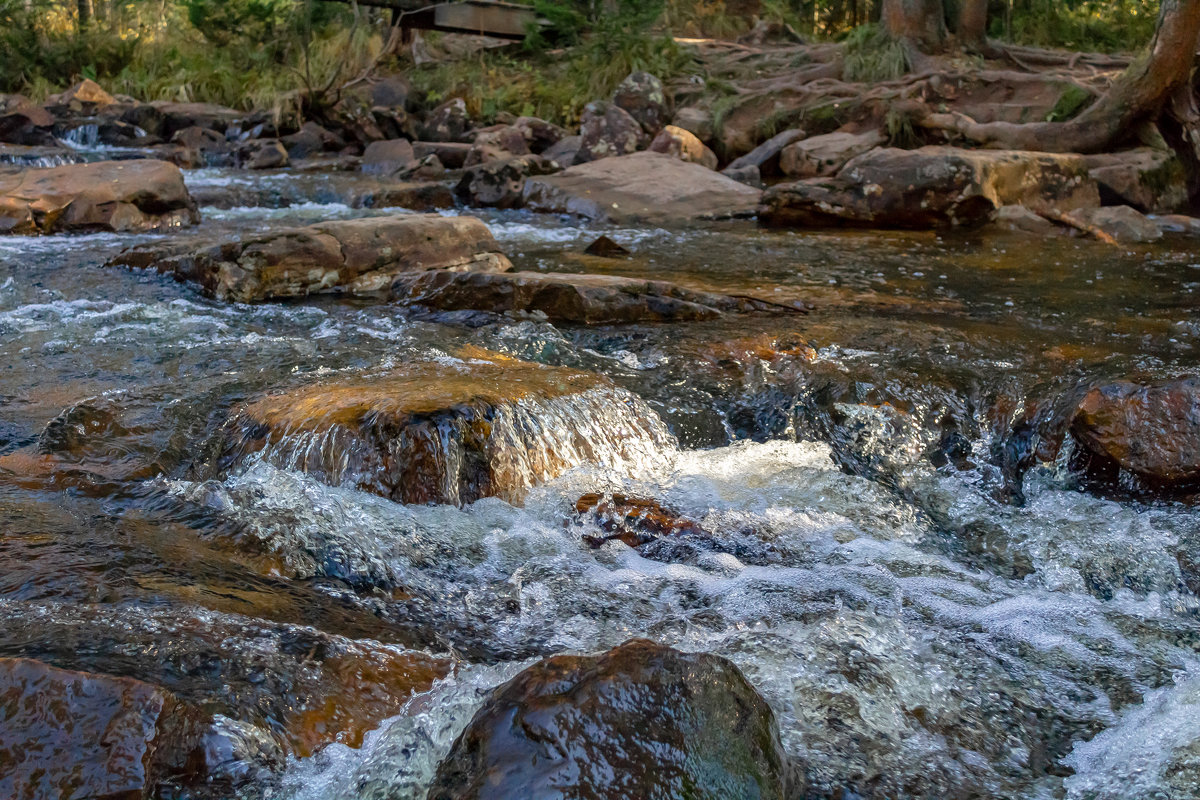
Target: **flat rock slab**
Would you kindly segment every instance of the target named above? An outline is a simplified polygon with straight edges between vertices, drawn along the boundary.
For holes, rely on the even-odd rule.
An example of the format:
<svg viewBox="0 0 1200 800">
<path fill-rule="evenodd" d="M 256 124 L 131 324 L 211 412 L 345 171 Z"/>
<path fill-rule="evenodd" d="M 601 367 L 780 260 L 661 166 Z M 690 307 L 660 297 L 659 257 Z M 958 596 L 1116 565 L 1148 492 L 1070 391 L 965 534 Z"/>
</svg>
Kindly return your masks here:
<svg viewBox="0 0 1200 800">
<path fill-rule="evenodd" d="M 45 168 L 33 168 L 0 173 L 0 233 L 19 234 L 46 234 L 70 231 L 150 231 L 176 227 L 199 222 L 196 206 L 188 192 L 180 169 L 173 164 L 155 160 L 74 164 Z"/>
<path fill-rule="evenodd" d="M 62 670 L 32 659 L 0 659 L 0 786 L 0 796 L 7 798 L 138 798 L 151 796 L 159 779 L 183 770 L 192 752 L 197 749 L 203 720 L 197 712 L 177 702 L 169 692 L 134 679 Z"/>
<path fill-rule="evenodd" d="M 111 260 L 109 264 L 153 269 L 199 285 L 208 294 L 222 300 L 254 302 L 319 294 L 368 294 L 385 290 L 400 273 L 425 270 L 504 271 L 512 268 L 485 224 L 476 218 L 433 215 L 399 215 L 327 222 L 300 228 L 283 229 L 249 239 L 194 244 L 151 244 L 131 248 Z"/>
<path fill-rule="evenodd" d="M 1082 156 L 1019 151 L 966 150 L 948 147 L 932 146 L 910 151 L 890 148 L 875 149 L 850 161 L 832 178 L 803 180 L 774 186 L 765 194 L 759 216 L 763 224 L 788 227 L 841 226 L 920 229 L 978 225 L 993 219 L 999 206 L 1020 205 L 1036 210 L 1045 209 L 1069 211 L 1100 206 L 1099 191 Z"/>
<path fill-rule="evenodd" d="M 572 167 L 556 175 L 529 178 L 525 183 L 524 201 L 527 208 L 543 212 L 574 215 L 593 220 L 620 223 L 679 224 L 717 218 L 751 217 L 754 213 L 762 192 L 697 164 L 685 162 L 666 154 L 643 152 L 624 156 L 607 158 Z"/>
<path fill-rule="evenodd" d="M 585 463 L 633 473 L 657 463 L 674 442 L 663 423 L 642 401 L 600 375 L 520 361 L 473 347 L 452 359 L 410 363 L 395 372 L 350 374 L 255 400 L 236 412 L 225 429 L 220 466 L 226 470 L 256 453 L 279 465 L 305 472 L 330 485 L 352 487 L 404 503 L 468 503 L 491 495 L 518 502 L 527 489 Z"/>
<path fill-rule="evenodd" d="M 521 272 L 483 274 L 431 271 L 420 274 L 398 276 L 392 287 L 393 297 L 401 302 L 444 311 L 473 310 L 499 313 L 512 312 L 541 312 L 554 323 L 595 324 L 679 321 L 714 319 L 726 313 L 760 311 L 804 311 L 802 308 L 775 305 L 759 300 L 688 289 L 668 282 L 607 275 Z"/>
</svg>

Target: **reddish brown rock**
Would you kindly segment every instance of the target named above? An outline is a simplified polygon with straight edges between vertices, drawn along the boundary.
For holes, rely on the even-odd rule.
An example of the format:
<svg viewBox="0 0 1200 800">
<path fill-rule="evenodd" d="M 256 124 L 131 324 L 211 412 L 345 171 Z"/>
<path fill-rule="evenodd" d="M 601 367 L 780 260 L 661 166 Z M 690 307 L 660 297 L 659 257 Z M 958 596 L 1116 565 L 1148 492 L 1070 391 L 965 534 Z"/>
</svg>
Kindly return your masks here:
<svg viewBox="0 0 1200 800">
<path fill-rule="evenodd" d="M 795 784 L 771 709 L 732 663 L 715 655 L 685 653 L 644 640 L 634 640 L 598 656 L 555 656 L 541 661 L 493 691 L 442 762 L 428 794 L 429 800 L 471 800 L 476 798 L 567 797 L 588 800 L 683 797 L 710 800 L 749 798 L 769 800 L 803 796 L 803 786 Z"/>
<path fill-rule="evenodd" d="M 609 324 L 643 322 L 684 321 L 714 319 L 726 313 L 757 311 L 801 311 L 797 308 L 785 308 L 753 299 L 687 289 L 668 282 L 595 274 L 517 272 L 501 274 L 466 273 L 431 271 L 426 273 L 398 276 L 392 287 L 393 296 L 400 302 L 440 310 L 474 310 L 498 313 L 521 312 L 539 312 L 553 322 L 573 324 Z"/>
<path fill-rule="evenodd" d="M 653 499 L 617 494 L 590 493 L 581 496 L 575 503 L 576 514 L 580 517 L 588 516 L 594 519 L 599 527 L 607 533 L 603 536 L 585 535 L 584 540 L 591 546 L 598 547 L 609 541 L 620 541 L 630 547 L 635 548 L 665 536 L 694 535 L 707 535 L 700 525 Z"/>
<path fill-rule="evenodd" d="M 178 167 L 162 161 L 135 160 L 131 161 L 75 164 L 43 169 L 31 168 L 12 173 L 0 173 L 0 233 L 43 234 L 80 230 L 145 231 L 176 227 L 197 222 L 198 214 Z"/>
<path fill-rule="evenodd" d="M 1145 385 L 1122 381 L 1094 388 L 1088 392 L 1076 408 L 1070 424 L 1070 431 L 1083 453 L 1077 464 L 1090 478 L 1115 485 L 1121 469 L 1141 479 L 1148 487 L 1169 490 L 1189 488 L 1200 482 L 1200 379 L 1188 378 L 1163 384 Z"/>
<path fill-rule="evenodd" d="M 240 302 L 251 302 L 328 293 L 367 294 L 386 289 L 398 274 L 409 271 L 438 270 L 508 270 L 511 266 L 484 223 L 472 217 L 445 217 L 438 215 L 401 215 L 326 222 L 302 228 L 278 230 L 258 237 L 202 244 L 154 243 L 132 248 L 113 258 L 108 265 L 152 268 L 198 284 L 205 292 L 217 298 Z"/>
<path fill-rule="evenodd" d="M 463 351 L 461 363 L 437 362 L 409 363 L 393 373 L 350 375 L 258 399 L 236 412 L 228 427 L 223 463 L 234 464 L 261 450 L 272 460 L 301 470 L 335 486 L 347 485 L 403 503 L 469 503 L 491 495 L 518 502 L 529 488 L 584 463 L 604 463 L 609 469 L 659 451 L 670 439 L 660 421 L 640 403 L 599 375 L 519 361 L 475 348 Z M 595 420 L 607 417 L 608 426 L 596 425 Z"/>
<path fill-rule="evenodd" d="M 136 680 L 57 669 L 35 660 L 0 658 L 0 796 L 17 800 L 38 800 L 45 798 L 150 798 L 161 779 L 187 771 L 188 761 L 196 762 L 204 720 L 196 710 L 178 702 L 170 692 Z"/>
</svg>

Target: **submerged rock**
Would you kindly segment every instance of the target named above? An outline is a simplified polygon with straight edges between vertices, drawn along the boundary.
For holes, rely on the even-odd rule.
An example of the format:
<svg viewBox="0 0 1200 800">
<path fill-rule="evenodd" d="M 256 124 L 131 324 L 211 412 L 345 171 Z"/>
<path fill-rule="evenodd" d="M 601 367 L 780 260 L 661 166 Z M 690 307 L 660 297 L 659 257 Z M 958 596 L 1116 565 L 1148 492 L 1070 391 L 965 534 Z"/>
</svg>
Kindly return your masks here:
<svg viewBox="0 0 1200 800">
<path fill-rule="evenodd" d="M 169 692 L 138 680 L 59 669 L 31 659 L 0 658 L 0 785 L 0 796 L 16 800 L 42 798 L 150 798 L 162 779 L 187 772 L 190 763 L 202 761 L 201 735 L 207 721 L 197 709 L 181 703 Z"/>
<path fill-rule="evenodd" d="M 792 789 L 788 766 L 771 709 L 733 664 L 715 655 L 685 653 L 644 640 L 633 640 L 599 656 L 555 656 L 541 661 L 494 691 L 440 764 L 428 800 L 521 798 L 595 800 L 606 798 L 692 798 L 708 800 L 785 798 Z"/>
<path fill-rule="evenodd" d="M 1132 474 L 1145 490 L 1193 491 L 1200 482 L 1200 378 L 1189 378 L 1162 384 L 1141 385 L 1125 380 L 1091 389 L 1078 404 L 1071 419 L 1070 432 L 1079 448 L 1073 466 L 1092 481 L 1113 487 L 1120 485 L 1122 471 Z"/>
<path fill-rule="evenodd" d="M 656 464 L 673 441 L 660 419 L 640 400 L 599 375 L 521 361 L 480 350 L 470 350 L 464 360 L 417 362 L 384 374 L 355 374 L 261 398 L 240 409 L 226 426 L 220 464 L 228 467 L 260 452 L 273 463 L 303 471 L 332 486 L 350 486 L 403 503 L 469 503 L 491 495 L 518 502 L 528 488 L 587 462 L 620 471 Z"/>
<path fill-rule="evenodd" d="M 801 308 L 777 305 L 747 297 L 738 297 L 689 289 L 667 282 L 608 275 L 522 272 L 484 274 L 441 271 L 430 271 L 422 274 L 400 275 L 393 284 L 392 293 L 398 301 L 444 311 L 471 310 L 499 313 L 516 312 L 539 312 L 555 323 L 592 324 L 680 321 L 713 319 L 727 313 L 775 310 L 801 312 Z"/>
<path fill-rule="evenodd" d="M 46 234 L 70 231 L 149 231 L 196 223 L 200 219 L 195 204 L 187 191 L 181 171 L 175 165 L 153 160 L 72 164 L 48 168 L 32 168 L 8 173 L 0 172 L 0 233 L 21 234 Z"/>
<path fill-rule="evenodd" d="M 525 205 L 535 211 L 575 215 L 598 221 L 664 223 L 681 223 L 714 218 L 747 217 L 753 215 L 762 192 L 697 164 L 691 164 L 661 153 L 638 153 L 618 158 L 611 158 L 572 167 L 557 175 L 528 179 L 525 188 Z"/>
<path fill-rule="evenodd" d="M 247 239 L 201 244 L 149 244 L 128 249 L 108 262 L 109 266 L 121 265 L 154 269 L 197 284 L 208 294 L 223 300 L 250 302 L 327 293 L 369 294 L 387 288 L 399 273 L 434 269 L 500 271 L 511 268 L 485 224 L 473 217 L 443 217 L 439 215 L 403 215 L 326 222 L 302 228 L 285 229 Z"/>
<path fill-rule="evenodd" d="M 838 225 L 886 228 L 927 228 L 981 224 L 994 218 L 997 209 L 1004 205 L 1023 205 L 1032 209 L 1056 209 L 1064 212 L 1099 206 L 1099 192 L 1081 156 L 1018 151 L 975 151 L 933 146 L 917 150 L 877 149 L 849 161 L 834 178 L 805 180 L 773 186 L 764 196 L 759 216 L 762 223 L 777 226 L 815 226 Z"/>
</svg>

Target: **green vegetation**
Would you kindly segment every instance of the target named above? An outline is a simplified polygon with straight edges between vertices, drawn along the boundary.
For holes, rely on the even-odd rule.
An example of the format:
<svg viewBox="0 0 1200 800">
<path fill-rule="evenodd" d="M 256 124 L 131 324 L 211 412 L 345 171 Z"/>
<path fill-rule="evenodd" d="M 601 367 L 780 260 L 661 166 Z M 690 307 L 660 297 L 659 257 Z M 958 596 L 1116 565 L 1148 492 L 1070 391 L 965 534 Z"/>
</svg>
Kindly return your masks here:
<svg viewBox="0 0 1200 800">
<path fill-rule="evenodd" d="M 111 90 L 149 99 L 216 102 L 241 108 L 295 105 L 336 99 L 338 88 L 377 61 L 388 37 L 389 11 L 321 0 L 0 0 L 0 92 L 23 92 L 39 98 L 89 76 Z M 523 110 L 560 122 L 572 123 L 588 100 L 608 95 L 619 80 L 635 68 L 650 71 L 667 80 L 693 70 L 686 52 L 672 37 L 735 37 L 747 32 L 756 18 L 785 25 L 808 38 L 845 41 L 847 79 L 871 82 L 896 78 L 909 68 L 905 52 L 870 22 L 878 18 L 880 0 L 616 0 L 580 0 L 527 0 L 552 24 L 530 36 L 524 46 L 485 51 L 465 59 L 414 68 L 402 55 L 386 57 L 379 66 L 406 72 L 414 82 L 418 97 L 431 103 L 451 95 L 465 96 L 473 112 L 488 118 L 500 110 Z M 1102 50 L 1136 50 L 1152 33 L 1160 0 L 999 0 L 993 3 L 992 35 L 1035 44 Z M 1064 96 L 1056 115 L 1076 113 L 1081 98 Z M 946 0 L 948 15 L 955 14 L 957 0 Z"/>
<path fill-rule="evenodd" d="M 1076 116 L 1089 105 L 1095 99 L 1095 95 L 1086 89 L 1077 85 L 1069 85 L 1065 89 L 1046 119 L 1052 122 L 1069 120 Z"/>
</svg>

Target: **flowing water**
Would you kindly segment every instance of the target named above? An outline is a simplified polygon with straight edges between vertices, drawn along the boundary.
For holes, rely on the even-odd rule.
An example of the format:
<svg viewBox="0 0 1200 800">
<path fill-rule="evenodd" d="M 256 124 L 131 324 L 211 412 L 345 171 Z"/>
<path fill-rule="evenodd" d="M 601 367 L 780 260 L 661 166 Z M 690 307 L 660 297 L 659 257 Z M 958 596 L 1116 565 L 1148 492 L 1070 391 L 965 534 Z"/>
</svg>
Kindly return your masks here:
<svg viewBox="0 0 1200 800">
<path fill-rule="evenodd" d="M 1182 242 L 1126 250 L 1074 239 L 1035 240 L 1016 234 L 779 233 L 735 223 L 691 231 L 612 229 L 515 213 L 483 214 L 518 268 L 660 276 L 692 287 L 810 302 L 811 315 L 734 317 L 706 323 L 579 328 L 480 314 L 428 315 L 382 303 L 342 300 L 251 306 L 222 305 L 167 277 L 100 266 L 112 253 L 151 236 L 92 235 L 0 240 L 0 654 L 153 681 L 212 711 L 245 747 L 225 755 L 229 796 L 285 798 L 416 798 L 488 690 L 548 653 L 598 651 L 637 636 L 732 659 L 774 708 L 787 750 L 804 768 L 814 798 L 1186 798 L 1200 795 L 1200 515 L 1192 505 L 1100 497 L 1081 491 L 1030 417 L 1054 426 L 1083 386 L 1115 377 L 1167 378 L 1198 369 L 1200 256 Z M 513 426 L 541 426 L 552 443 L 583 429 L 605 465 L 577 469 L 531 490 L 519 506 L 492 497 L 463 507 L 400 505 L 337 480 L 320 482 L 280 451 L 214 469 L 211 445 L 246 399 L 345 372 L 385 373 L 419 362 L 458 363 L 466 346 L 608 375 L 624 394 L 529 407 Z M 318 748 L 289 726 L 286 698 L 333 692 L 311 658 L 320 649 L 350 660 L 448 655 L 454 664 L 368 734 Z M 188 180 L 209 204 L 195 233 L 236 233 L 373 213 L 344 200 L 353 177 L 196 171 Z M 583 540 L 598 524 L 572 512 L 580 494 L 613 490 L 656 499 L 702 525 L 703 532 L 634 549 L 615 541 L 594 549 Z M 601 231 L 633 251 L 625 260 L 580 255 Z M 619 459 L 605 435 L 624 426 L 647 432 Z"/>
</svg>

